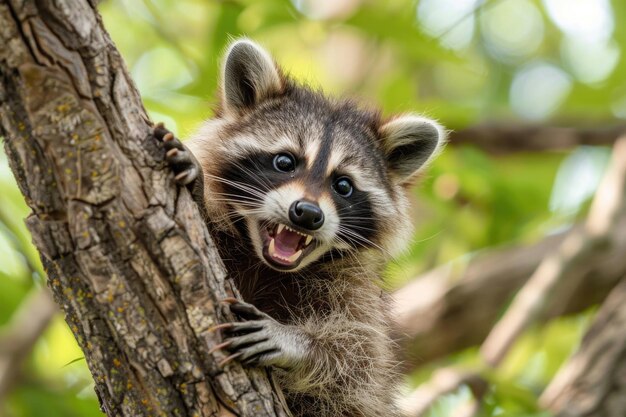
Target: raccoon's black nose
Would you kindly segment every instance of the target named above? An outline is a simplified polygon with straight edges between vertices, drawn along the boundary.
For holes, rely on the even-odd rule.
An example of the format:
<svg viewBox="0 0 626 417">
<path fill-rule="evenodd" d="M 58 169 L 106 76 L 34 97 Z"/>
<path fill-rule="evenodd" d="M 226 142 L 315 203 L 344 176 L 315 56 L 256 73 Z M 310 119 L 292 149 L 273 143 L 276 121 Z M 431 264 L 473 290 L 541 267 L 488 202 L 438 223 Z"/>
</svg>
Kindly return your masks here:
<svg viewBox="0 0 626 417">
<path fill-rule="evenodd" d="M 317 230 L 324 224 L 324 214 L 320 207 L 316 204 L 305 200 L 298 200 L 291 205 L 289 211 L 289 218 L 294 224 L 308 230 Z"/>
</svg>

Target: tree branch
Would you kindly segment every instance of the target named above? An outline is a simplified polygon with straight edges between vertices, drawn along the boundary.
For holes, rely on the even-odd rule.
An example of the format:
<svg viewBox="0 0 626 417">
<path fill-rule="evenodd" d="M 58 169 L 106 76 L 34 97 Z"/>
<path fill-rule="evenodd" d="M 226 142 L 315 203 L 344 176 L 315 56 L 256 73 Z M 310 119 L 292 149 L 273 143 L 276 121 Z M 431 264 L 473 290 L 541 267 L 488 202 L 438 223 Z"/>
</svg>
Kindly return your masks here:
<svg viewBox="0 0 626 417">
<path fill-rule="evenodd" d="M 449 140 L 452 145 L 463 144 L 471 144 L 493 154 L 503 154 L 517 152 L 552 151 L 570 149 L 580 145 L 605 146 L 612 145 L 620 135 L 626 133 L 626 126 L 622 125 L 594 128 L 580 128 L 534 125 L 521 125 L 510 122 L 508 123 L 486 123 L 451 132 Z"/>
<path fill-rule="evenodd" d="M 621 237 L 616 231 L 615 225 L 624 222 L 626 215 L 626 137 L 622 137 L 615 143 L 611 164 L 596 194 L 585 224 L 565 238 L 556 251 L 544 258 L 533 274 L 515 297 L 510 307 L 490 332 L 480 349 L 485 364 L 492 368 L 498 367 L 513 344 L 527 327 L 538 318 L 558 291 L 560 298 L 568 298 L 574 288 L 578 286 L 583 276 L 577 271 L 597 259 L 597 255 L 602 253 Z M 425 404 L 434 404 L 436 394 L 443 395 L 467 383 L 467 378 L 455 378 L 442 389 L 415 391 L 411 397 L 417 403 L 426 398 Z M 467 408 L 467 413 L 463 409 L 463 415 L 474 415 L 479 411 L 482 394 L 479 393 Z M 612 404 L 610 408 L 612 415 L 623 415 L 626 410 L 626 402 Z M 619 336 L 617 347 L 621 356 L 626 338 Z M 613 338 L 606 337 L 602 345 L 615 342 L 615 332 Z M 422 415 L 426 409 L 418 408 L 418 415 Z M 616 321 L 618 327 L 624 324 L 621 319 Z M 437 387 L 435 381 L 428 384 Z M 615 331 L 615 323 L 610 328 Z M 615 361 L 621 366 L 623 361 Z"/>
<path fill-rule="evenodd" d="M 22 303 L 10 322 L 0 329 L 0 405 L 4 398 L 14 384 L 24 360 L 28 355 L 39 338 L 45 330 L 54 315 L 58 311 L 48 289 L 33 289 Z"/>
<path fill-rule="evenodd" d="M 584 227 L 566 238 L 556 252 L 546 257 L 518 294 L 504 316 L 494 327 L 481 347 L 481 353 L 486 363 L 493 367 L 498 365 L 509 350 L 513 343 L 531 322 L 535 321 L 561 284 L 567 281 L 567 288 L 576 288 L 583 277 L 577 272 L 579 267 L 589 263 L 596 255 L 605 251 L 613 241 L 614 226 L 624 214 L 624 207 L 626 203 L 626 137 L 622 137 L 616 143 L 613 150 L 613 157 L 607 173 L 596 194 Z M 560 293 L 560 297 L 567 297 L 567 294 Z"/>
<path fill-rule="evenodd" d="M 626 303 L 626 276 L 610 295 L 601 308 L 582 342 L 580 349 L 562 368 L 544 392 L 540 400 L 543 406 L 551 410 L 558 417 L 622 417 L 626 409 Z"/>
<path fill-rule="evenodd" d="M 570 233 L 578 233 L 579 225 L 568 232 L 550 236 L 530 246 L 516 246 L 479 252 L 470 257 L 440 267 L 420 276 L 394 294 L 396 302 L 394 315 L 397 319 L 406 356 L 405 367 L 411 369 L 449 354 L 481 343 L 507 304 L 537 268 L 547 253 L 554 252 Z M 551 299 L 539 316 L 539 320 L 544 321 L 565 314 L 577 313 L 603 301 L 626 272 L 626 218 L 614 226 L 615 241 L 592 261 L 567 274 L 581 274 L 581 281 L 568 298 L 560 297 Z"/>
<path fill-rule="evenodd" d="M 420 386 L 408 396 L 401 400 L 400 406 L 407 416 L 422 416 L 431 408 L 440 397 L 454 392 L 464 385 L 469 387 L 474 397 L 479 398 L 483 396 L 486 392 L 488 385 L 476 372 L 467 371 L 451 368 L 444 368 L 436 371 L 428 382 Z M 460 410 L 456 410 L 455 417 L 460 417 L 472 409 L 467 407 L 462 406 Z"/>
<path fill-rule="evenodd" d="M 202 219 L 187 190 L 178 190 L 163 160 L 163 152 L 150 133 L 150 125 L 137 92 L 96 11 L 94 1 L 79 0 L 26 2 L 1 0 L 0 9 L 0 132 L 5 138 L 6 153 L 21 190 L 33 212 L 26 220 L 48 275 L 48 283 L 80 345 L 95 380 L 102 408 L 110 416 L 220 416 L 224 415 L 259 416 L 287 415 L 264 370 L 243 368 L 237 362 L 222 370 L 218 365 L 225 353 L 208 353 L 221 339 L 210 328 L 227 317 L 218 300 L 235 294 L 226 281 L 224 269 Z"/>
</svg>

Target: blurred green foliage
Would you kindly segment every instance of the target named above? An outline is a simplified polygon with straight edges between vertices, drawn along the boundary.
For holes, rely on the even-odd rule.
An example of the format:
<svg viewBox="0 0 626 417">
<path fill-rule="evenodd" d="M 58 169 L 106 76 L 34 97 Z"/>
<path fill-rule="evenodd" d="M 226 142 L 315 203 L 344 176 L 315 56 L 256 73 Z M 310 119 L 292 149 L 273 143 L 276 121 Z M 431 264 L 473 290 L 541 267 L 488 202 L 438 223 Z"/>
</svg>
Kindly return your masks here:
<svg viewBox="0 0 626 417">
<path fill-rule="evenodd" d="M 210 115 L 216 95 L 220 56 L 229 39 L 247 35 L 265 45 L 291 76 L 336 95 L 357 96 L 366 105 L 380 105 L 386 114 L 410 111 L 423 112 L 455 130 L 487 120 L 574 125 L 616 124 L 626 118 L 626 61 L 622 50 L 626 45 L 626 2 L 619 0 L 396 0 L 261 0 L 104 0 L 100 7 L 106 26 L 125 59 L 152 118 L 163 122 L 183 137 Z M 582 215 L 607 162 L 608 148 L 581 148 L 568 153 L 522 153 L 494 158 L 476 147 L 449 147 L 434 164 L 415 192 L 415 238 L 408 253 L 389 267 L 388 286 L 395 288 L 419 272 L 488 247 L 510 242 L 529 242 L 569 224 Z M 10 396 L 0 407 L 0 414 L 13 417 L 100 416 L 89 373 L 80 352 L 61 318 L 56 319 L 36 344 Z M 516 346 L 501 369 L 490 377 L 495 385 L 487 397 L 484 416 L 546 416 L 537 409 L 536 397 L 576 345 L 591 313 L 532 328 Z M 23 221 L 28 212 L 11 174 L 4 154 L 0 154 L 0 324 L 5 325 L 30 289 L 42 284 L 42 272 Z M 410 378 L 413 384 L 424 381 L 436 366 L 453 363 L 472 364 L 478 360 L 473 348 L 418 371 Z M 447 416 L 452 408 L 470 395 L 466 389 L 442 399 L 432 410 L 431 417 Z"/>
</svg>

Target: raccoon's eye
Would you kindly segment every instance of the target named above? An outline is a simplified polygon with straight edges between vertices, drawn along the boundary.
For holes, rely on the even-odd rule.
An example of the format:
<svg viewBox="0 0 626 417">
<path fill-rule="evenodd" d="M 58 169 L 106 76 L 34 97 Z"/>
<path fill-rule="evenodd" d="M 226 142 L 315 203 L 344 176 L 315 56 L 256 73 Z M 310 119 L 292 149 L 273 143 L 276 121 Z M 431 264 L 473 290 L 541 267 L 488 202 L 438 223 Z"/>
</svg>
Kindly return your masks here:
<svg viewBox="0 0 626 417">
<path fill-rule="evenodd" d="M 280 153 L 282 154 L 277 154 L 274 158 L 273 163 L 274 167 L 277 171 L 286 172 L 294 172 L 296 164 L 294 157 L 290 154 L 284 153 Z"/>
<path fill-rule="evenodd" d="M 341 177 L 336 180 L 333 185 L 334 190 L 340 195 L 344 197 L 350 197 L 353 192 L 353 186 L 350 180 L 345 177 Z"/>
</svg>

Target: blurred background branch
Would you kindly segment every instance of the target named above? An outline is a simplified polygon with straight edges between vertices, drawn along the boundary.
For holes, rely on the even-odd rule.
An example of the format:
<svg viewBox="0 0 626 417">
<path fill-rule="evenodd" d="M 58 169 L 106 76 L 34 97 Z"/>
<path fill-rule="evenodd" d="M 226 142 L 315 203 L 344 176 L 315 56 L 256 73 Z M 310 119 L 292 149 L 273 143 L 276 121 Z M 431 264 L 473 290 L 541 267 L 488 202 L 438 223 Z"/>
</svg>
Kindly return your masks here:
<svg viewBox="0 0 626 417">
<path fill-rule="evenodd" d="M 504 154 L 518 152 L 562 151 L 573 149 L 580 146 L 608 146 L 613 144 L 620 135 L 626 133 L 626 126 L 622 125 L 591 128 L 547 126 L 527 124 L 521 125 L 516 122 L 506 123 L 502 122 L 485 123 L 451 132 L 449 142 L 452 145 L 470 144 L 478 147 L 487 152 L 495 154 Z"/>
<path fill-rule="evenodd" d="M 402 399 L 400 406 L 407 416 L 422 416 L 426 414 L 441 397 L 455 392 L 462 386 L 469 387 L 474 399 L 480 399 L 485 393 L 488 387 L 487 383 L 479 374 L 474 371 L 469 371 L 452 368 L 443 368 L 435 371 L 430 381 L 421 385 L 421 386 L 409 395 Z M 453 417 L 473 416 L 479 409 L 471 403 L 464 403 L 454 413 Z"/>
<path fill-rule="evenodd" d="M 542 404 L 555 413 L 556 417 L 588 417 L 592 416 L 619 417 L 623 415 L 626 398 L 626 311 L 626 276 L 612 292 L 598 313 L 578 350 L 560 371 L 543 393 L 541 399 Z"/>
<path fill-rule="evenodd" d="M 499 367 L 513 345 L 529 325 L 537 320 L 555 298 L 568 298 L 584 277 L 580 272 L 591 264 L 604 261 L 601 256 L 625 235 L 614 225 L 626 222 L 626 137 L 621 137 L 616 142 L 609 167 L 595 197 L 587 219 L 581 227 L 568 234 L 554 251 L 546 253 L 534 272 L 516 295 L 503 316 L 492 328 L 480 348 L 481 357 L 487 369 Z M 599 352 L 598 347 L 617 352 L 596 368 L 594 374 L 607 376 L 605 387 L 624 377 L 619 371 L 611 378 L 615 369 L 626 368 L 626 349 L 626 335 L 621 310 L 616 308 L 614 297 L 623 292 L 619 288 L 605 303 L 604 311 L 615 312 L 618 317 L 611 320 L 601 314 L 596 323 L 589 331 L 586 338 L 587 343 L 575 361 L 587 363 Z M 568 369 L 559 374 L 544 397 L 546 403 L 552 403 L 553 409 L 560 410 L 563 416 L 572 415 L 584 416 L 590 409 L 596 413 L 599 405 L 611 414 L 589 414 L 594 415 L 622 415 L 626 410 L 626 403 L 609 404 L 606 399 L 608 390 L 618 399 L 621 392 L 606 388 L 593 389 L 590 384 L 576 392 L 576 379 L 586 379 L 575 364 L 570 364 Z M 405 408 L 417 416 L 422 416 L 435 401 L 436 397 L 450 393 L 462 385 L 475 386 L 487 382 L 481 376 L 486 372 L 483 368 L 473 371 L 436 373 L 430 383 L 417 389 L 410 397 L 416 405 L 406 404 Z M 475 416 L 479 411 L 485 390 L 473 388 L 474 397 L 455 414 L 461 416 Z M 586 409 L 574 412 L 564 400 L 554 400 L 557 395 L 573 395 L 572 401 L 580 403 Z M 599 333 L 605 336 L 599 341 L 588 342 Z"/>
<path fill-rule="evenodd" d="M 617 239 L 615 225 L 622 222 L 626 211 L 626 137 L 621 137 L 616 143 L 613 149 L 613 156 L 607 173 L 597 192 L 588 216 L 582 228 L 566 237 L 557 250 L 551 254 L 547 254 L 525 285 L 516 296 L 505 314 L 492 329 L 481 347 L 481 353 L 484 360 L 491 367 L 498 366 L 514 342 L 529 325 L 534 322 L 549 303 L 557 295 L 567 299 L 570 292 L 558 287 L 566 283 L 569 289 L 577 288 L 584 275 L 580 273 L 584 266 L 596 261 L 599 254 L 603 254 Z"/>
<path fill-rule="evenodd" d="M 404 365 L 411 369 L 480 343 L 488 334 L 493 324 L 516 292 L 524 285 L 548 252 L 554 252 L 569 233 L 577 233 L 575 227 L 571 231 L 553 235 L 529 246 L 516 246 L 479 252 L 468 259 L 458 260 L 423 274 L 395 292 L 397 316 L 407 354 Z M 539 321 L 546 322 L 559 316 L 579 313 L 602 301 L 626 272 L 626 219 L 614 226 L 616 239 L 613 245 L 597 256 L 593 263 L 586 265 L 575 273 L 583 275 L 582 281 L 569 298 L 551 298 L 539 316 Z"/>
<path fill-rule="evenodd" d="M 32 291 L 23 302 L 9 323 L 0 328 L 0 403 L 2 403 L 5 397 L 12 387 L 19 383 L 20 370 L 35 344 L 49 324 L 54 315 L 58 310 L 47 288 L 37 288 Z"/>
</svg>

